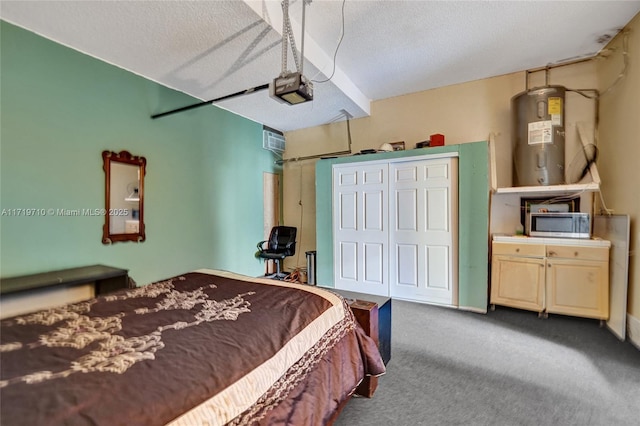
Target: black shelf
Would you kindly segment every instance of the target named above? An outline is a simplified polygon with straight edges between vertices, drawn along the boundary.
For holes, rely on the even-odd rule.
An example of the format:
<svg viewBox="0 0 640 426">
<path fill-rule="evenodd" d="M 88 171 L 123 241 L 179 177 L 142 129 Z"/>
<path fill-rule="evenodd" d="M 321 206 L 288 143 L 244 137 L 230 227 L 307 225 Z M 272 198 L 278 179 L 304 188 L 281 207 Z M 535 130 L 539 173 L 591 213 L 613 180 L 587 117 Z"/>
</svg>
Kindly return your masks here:
<svg viewBox="0 0 640 426">
<path fill-rule="evenodd" d="M 90 266 L 80 267 L 34 274 L 0 279 L 0 294 L 5 295 L 38 290 L 40 289 L 64 286 L 73 286 L 91 283 L 95 283 L 95 295 L 107 293 L 122 288 L 129 288 L 128 270 L 101 265 L 92 265 Z"/>
</svg>

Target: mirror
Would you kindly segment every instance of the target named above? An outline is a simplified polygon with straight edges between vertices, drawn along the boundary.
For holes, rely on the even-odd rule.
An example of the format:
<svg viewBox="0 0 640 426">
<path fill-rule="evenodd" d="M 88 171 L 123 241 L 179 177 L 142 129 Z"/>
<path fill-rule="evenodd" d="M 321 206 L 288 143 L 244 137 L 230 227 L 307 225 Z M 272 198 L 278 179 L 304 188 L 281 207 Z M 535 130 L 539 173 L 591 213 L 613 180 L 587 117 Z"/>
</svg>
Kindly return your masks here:
<svg viewBox="0 0 640 426">
<path fill-rule="evenodd" d="M 105 174 L 105 220 L 102 241 L 105 245 L 120 241 L 130 241 L 141 242 L 145 241 L 144 208 L 144 181 L 146 162 L 145 157 L 132 156 L 127 150 L 117 153 L 109 151 L 103 151 L 102 155 Z"/>
</svg>

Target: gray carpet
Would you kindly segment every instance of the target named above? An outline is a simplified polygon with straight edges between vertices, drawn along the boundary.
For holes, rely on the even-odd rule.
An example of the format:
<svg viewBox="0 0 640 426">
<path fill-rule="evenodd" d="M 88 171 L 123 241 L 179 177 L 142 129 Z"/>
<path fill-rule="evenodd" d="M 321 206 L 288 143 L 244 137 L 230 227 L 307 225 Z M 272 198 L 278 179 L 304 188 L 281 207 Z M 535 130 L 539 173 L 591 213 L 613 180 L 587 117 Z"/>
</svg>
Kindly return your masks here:
<svg viewBox="0 0 640 426">
<path fill-rule="evenodd" d="M 486 315 L 394 300 L 392 307 L 392 352 L 386 375 L 380 378 L 378 389 L 372 399 L 352 398 L 336 421 L 336 426 L 375 425 L 570 425 L 588 426 L 640 425 L 640 351 L 628 342 L 621 342 L 596 320 L 550 315 L 548 319 L 539 319 L 536 313 L 500 307 Z"/>
</svg>

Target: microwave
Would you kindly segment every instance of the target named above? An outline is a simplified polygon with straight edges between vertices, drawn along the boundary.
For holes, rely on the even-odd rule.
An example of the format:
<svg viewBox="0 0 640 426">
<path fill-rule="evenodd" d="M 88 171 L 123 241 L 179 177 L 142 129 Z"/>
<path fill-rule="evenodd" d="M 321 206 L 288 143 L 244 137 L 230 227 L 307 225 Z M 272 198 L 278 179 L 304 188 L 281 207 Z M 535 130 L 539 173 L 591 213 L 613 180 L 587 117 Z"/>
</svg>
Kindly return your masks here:
<svg viewBox="0 0 640 426">
<path fill-rule="evenodd" d="M 534 237 L 552 237 L 575 238 L 591 238 L 591 233 L 590 214 L 586 213 L 572 212 L 557 212 L 553 213 L 535 212 L 530 213 L 528 235 Z"/>
</svg>

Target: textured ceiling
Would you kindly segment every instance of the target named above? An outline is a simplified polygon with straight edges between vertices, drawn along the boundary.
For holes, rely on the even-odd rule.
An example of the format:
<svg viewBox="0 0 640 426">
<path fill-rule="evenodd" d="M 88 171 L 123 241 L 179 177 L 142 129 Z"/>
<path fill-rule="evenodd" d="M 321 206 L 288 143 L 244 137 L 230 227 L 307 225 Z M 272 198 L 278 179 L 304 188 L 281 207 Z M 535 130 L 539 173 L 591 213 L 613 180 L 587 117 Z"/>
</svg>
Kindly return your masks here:
<svg viewBox="0 0 640 426">
<path fill-rule="evenodd" d="M 319 82 L 334 74 L 330 82 L 315 84 L 314 101 L 295 106 L 280 104 L 263 91 L 220 102 L 221 107 L 274 128 L 286 131 L 319 125 L 341 118 L 344 110 L 356 118 L 368 115 L 370 101 L 538 67 L 595 54 L 640 11 L 640 1 L 365 1 L 347 0 L 344 4 L 344 36 L 336 56 L 335 73 L 333 58 L 342 28 L 343 1 L 313 0 L 306 9 L 306 26 L 304 75 Z M 77 50 L 203 100 L 210 100 L 267 83 L 280 74 L 282 66 L 281 55 L 282 10 L 279 1 L 4 1 L 0 2 L 0 18 Z M 290 15 L 298 49 L 301 45 L 302 0 L 291 0 Z M 296 67 L 289 53 L 289 70 Z"/>
</svg>

